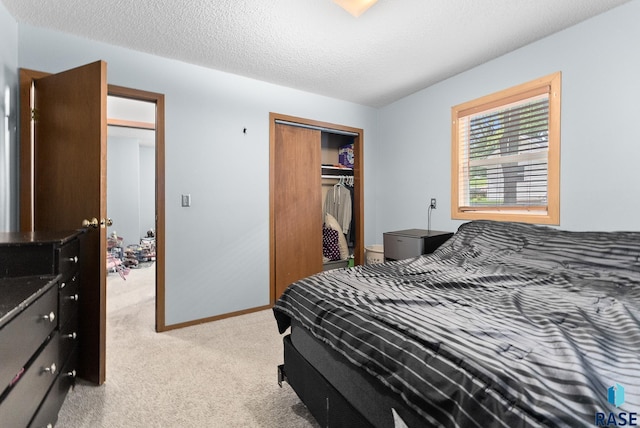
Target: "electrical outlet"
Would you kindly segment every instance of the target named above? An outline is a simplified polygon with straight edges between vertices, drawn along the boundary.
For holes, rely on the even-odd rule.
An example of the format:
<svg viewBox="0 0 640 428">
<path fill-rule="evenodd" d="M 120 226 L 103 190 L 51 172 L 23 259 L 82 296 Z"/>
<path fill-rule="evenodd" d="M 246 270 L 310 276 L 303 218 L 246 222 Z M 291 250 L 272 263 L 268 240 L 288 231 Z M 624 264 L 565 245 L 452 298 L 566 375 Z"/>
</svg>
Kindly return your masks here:
<svg viewBox="0 0 640 428">
<path fill-rule="evenodd" d="M 189 194 L 183 194 L 182 197 L 182 204 L 181 202 L 182 207 L 190 207 L 191 205 L 191 195 Z"/>
<path fill-rule="evenodd" d="M 436 209 L 436 198 L 431 198 L 430 203 L 430 208 L 432 209 Z"/>
</svg>

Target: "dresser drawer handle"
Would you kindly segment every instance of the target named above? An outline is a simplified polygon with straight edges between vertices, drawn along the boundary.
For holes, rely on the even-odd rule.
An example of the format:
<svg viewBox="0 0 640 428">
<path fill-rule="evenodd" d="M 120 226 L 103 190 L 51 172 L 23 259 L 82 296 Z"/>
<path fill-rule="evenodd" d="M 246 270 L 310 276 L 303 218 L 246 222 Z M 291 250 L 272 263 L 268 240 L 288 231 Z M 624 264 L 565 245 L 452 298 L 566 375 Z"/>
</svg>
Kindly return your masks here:
<svg viewBox="0 0 640 428">
<path fill-rule="evenodd" d="M 46 367 L 42 369 L 44 370 L 42 371 L 50 373 L 51 375 L 55 375 L 57 368 L 55 363 L 52 363 L 50 367 Z"/>
<path fill-rule="evenodd" d="M 62 289 L 66 287 L 66 283 L 64 282 L 62 282 L 59 287 L 59 289 Z"/>
<path fill-rule="evenodd" d="M 76 376 L 76 371 L 74 370 L 72 370 L 68 372 L 65 374 L 69 377 L 75 378 Z"/>
<path fill-rule="evenodd" d="M 76 294 L 69 296 L 68 299 L 74 301 L 78 301 L 79 299 L 79 298 L 78 294 Z"/>
<path fill-rule="evenodd" d="M 76 256 L 68 258 L 68 260 L 74 263 L 77 263 L 78 262 L 78 258 L 79 257 Z"/>
<path fill-rule="evenodd" d="M 45 320 L 47 320 L 52 323 L 55 321 L 56 317 L 54 312 L 53 311 L 48 314 L 49 315 L 44 315 L 43 318 Z"/>
<path fill-rule="evenodd" d="M 69 339 L 75 340 L 77 337 L 77 336 L 76 332 L 72 332 L 72 333 L 65 335 L 62 337 Z"/>
</svg>

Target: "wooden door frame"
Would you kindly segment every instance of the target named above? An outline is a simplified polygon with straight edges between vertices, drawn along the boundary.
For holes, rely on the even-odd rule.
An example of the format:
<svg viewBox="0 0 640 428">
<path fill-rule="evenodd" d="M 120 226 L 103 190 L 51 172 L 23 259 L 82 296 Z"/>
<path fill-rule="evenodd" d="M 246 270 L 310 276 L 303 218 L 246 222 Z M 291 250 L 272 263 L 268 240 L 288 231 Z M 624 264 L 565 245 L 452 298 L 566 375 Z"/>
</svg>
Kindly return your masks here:
<svg viewBox="0 0 640 428">
<path fill-rule="evenodd" d="M 165 319 L 165 215 L 165 111 L 164 94 L 157 93 L 108 84 L 108 95 L 155 103 L 156 104 L 155 149 L 156 182 L 155 186 L 156 198 L 155 206 L 156 218 L 156 234 L 155 238 L 156 244 L 156 307 L 155 328 L 157 332 L 167 331 Z"/>
<path fill-rule="evenodd" d="M 270 210 L 269 214 L 270 256 L 270 305 L 274 304 L 276 300 L 275 261 L 275 193 L 276 189 L 275 178 L 275 156 L 276 140 L 275 126 L 276 120 L 330 130 L 343 131 L 358 134 L 354 139 L 354 197 L 353 204 L 356 234 L 356 240 L 354 250 L 354 261 L 356 265 L 364 264 L 364 192 L 363 159 L 364 133 L 362 129 L 292 116 L 269 112 L 269 119 L 269 154 L 270 158 L 269 171 L 269 194 Z M 320 165 L 318 165 L 318 174 L 321 174 Z"/>
<path fill-rule="evenodd" d="M 165 304 L 165 168 L 165 107 L 164 94 L 157 93 L 108 84 L 108 95 L 156 103 L 156 128 L 155 132 L 156 144 L 155 150 L 156 178 L 156 287 L 155 328 L 157 332 L 166 331 Z M 31 105 L 31 89 L 35 80 L 50 75 L 49 73 L 21 68 L 19 72 L 19 114 L 20 126 L 19 135 L 20 169 L 20 203 L 20 231 L 27 232 L 33 230 L 33 221 L 34 179 L 33 162 L 34 156 Z"/>
</svg>

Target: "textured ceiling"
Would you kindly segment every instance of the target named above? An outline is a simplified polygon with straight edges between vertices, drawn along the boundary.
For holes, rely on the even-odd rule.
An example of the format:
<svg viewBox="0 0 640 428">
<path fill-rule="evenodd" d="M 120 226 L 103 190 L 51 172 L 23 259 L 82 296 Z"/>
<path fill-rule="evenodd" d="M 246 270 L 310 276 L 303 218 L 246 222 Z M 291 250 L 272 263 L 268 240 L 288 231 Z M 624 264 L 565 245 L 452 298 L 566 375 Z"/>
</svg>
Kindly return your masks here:
<svg viewBox="0 0 640 428">
<path fill-rule="evenodd" d="M 624 3 L 629 0 L 381 0 L 359 18 L 354 18 L 330 0 L 5 0 L 1 0 L 18 22 L 57 30 L 211 68 L 374 107 L 383 106 L 435 83 Z"/>
</svg>

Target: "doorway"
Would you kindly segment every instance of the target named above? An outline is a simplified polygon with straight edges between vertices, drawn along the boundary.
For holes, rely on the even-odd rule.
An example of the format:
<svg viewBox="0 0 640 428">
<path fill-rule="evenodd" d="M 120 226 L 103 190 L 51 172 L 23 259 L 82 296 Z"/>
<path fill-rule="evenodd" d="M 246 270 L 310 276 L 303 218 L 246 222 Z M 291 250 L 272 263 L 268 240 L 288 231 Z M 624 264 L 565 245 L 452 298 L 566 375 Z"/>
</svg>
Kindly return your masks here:
<svg viewBox="0 0 640 428">
<path fill-rule="evenodd" d="M 165 321 L 165 238 L 165 220 L 164 209 L 165 205 L 164 190 L 165 177 L 164 170 L 164 95 L 120 86 L 108 85 L 108 116 L 110 103 L 114 109 L 112 117 L 107 117 L 108 135 L 116 135 L 116 130 L 121 131 L 130 136 L 136 135 L 144 142 L 140 145 L 146 152 L 153 143 L 155 179 L 154 183 L 154 209 L 155 217 L 154 222 L 147 217 L 139 224 L 149 224 L 150 220 L 155 226 L 153 239 L 155 248 L 155 276 L 156 280 L 155 295 L 156 306 L 155 331 L 161 332 L 166 330 Z M 144 209 L 148 216 L 149 208 Z M 151 134 L 153 138 L 149 140 Z"/>
<path fill-rule="evenodd" d="M 156 103 L 148 101 L 113 95 L 107 95 L 107 204 L 109 217 L 117 220 L 107 229 L 107 316 L 123 304 L 138 306 L 142 298 L 155 300 L 156 279 L 156 211 L 155 189 L 156 175 L 155 159 L 156 143 Z"/>
<path fill-rule="evenodd" d="M 99 61 L 54 75 L 34 70 L 20 69 L 20 231 L 27 232 L 34 230 L 36 211 L 33 197 L 36 193 L 34 163 L 37 144 L 34 135 L 34 123 L 38 122 L 40 117 L 50 117 L 50 114 L 42 114 L 44 109 L 33 109 L 36 82 L 41 82 L 55 76 L 60 91 L 74 95 L 80 107 L 48 109 L 65 115 L 65 123 L 77 127 L 93 126 L 92 138 L 82 139 L 83 144 L 93 143 L 79 149 L 73 157 L 74 174 L 66 174 L 69 170 L 69 158 L 62 158 L 65 163 L 60 167 L 62 176 L 75 177 L 89 173 L 106 176 L 106 162 L 95 171 L 84 161 L 86 149 L 95 152 L 94 142 L 106 141 L 107 127 L 106 108 L 107 94 L 115 96 L 154 103 L 156 115 L 155 148 L 155 210 L 156 250 L 155 331 L 165 331 L 165 241 L 164 237 L 165 215 L 164 95 L 156 93 L 106 84 L 106 64 Z M 106 229 L 99 227 L 92 235 L 101 238 L 92 240 L 85 262 L 95 264 L 82 277 L 85 284 L 80 309 L 82 336 L 83 367 L 79 374 L 83 378 L 99 385 L 105 381 L 105 360 L 106 290 L 104 286 L 106 278 Z M 88 212 L 103 218 L 100 224 L 108 224 L 106 209 L 106 193 L 101 192 L 87 194 L 75 199 L 64 197 L 64 201 L 80 202 L 97 199 L 102 201 L 99 209 L 92 209 Z M 64 230 L 79 229 L 82 217 L 64 207 L 53 218 L 66 220 Z M 105 112 L 101 119 L 90 124 L 73 116 L 67 116 L 72 112 L 81 112 L 90 108 L 95 112 Z M 79 84 L 89 80 L 100 84 L 100 96 L 89 101 L 88 93 L 77 90 Z M 106 158 L 106 145 L 98 144 L 98 153 L 91 158 Z M 77 78 L 75 76 L 86 71 L 96 71 L 93 76 Z M 72 185 L 85 182 L 77 179 Z M 98 154 L 103 146 L 102 155 Z M 66 78 L 64 84 L 59 81 Z"/>
</svg>

